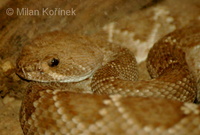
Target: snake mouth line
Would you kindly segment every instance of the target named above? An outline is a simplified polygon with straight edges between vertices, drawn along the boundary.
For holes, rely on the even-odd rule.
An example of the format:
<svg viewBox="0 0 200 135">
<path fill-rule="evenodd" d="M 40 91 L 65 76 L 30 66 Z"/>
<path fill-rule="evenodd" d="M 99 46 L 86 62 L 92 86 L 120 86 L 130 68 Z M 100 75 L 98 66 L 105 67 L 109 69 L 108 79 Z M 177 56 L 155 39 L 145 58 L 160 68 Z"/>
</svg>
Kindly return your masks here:
<svg viewBox="0 0 200 135">
<path fill-rule="evenodd" d="M 51 81 L 48 80 L 44 80 L 44 81 L 49 82 L 60 82 L 64 83 L 73 82 L 79 82 L 84 80 L 92 76 L 99 67 L 98 65 L 96 68 L 84 74 L 80 75 L 69 76 L 65 75 L 67 76 L 57 73 L 50 73 L 47 75 L 52 76 L 50 77 L 55 79 Z"/>
<path fill-rule="evenodd" d="M 61 73 L 51 72 L 47 73 L 43 72 L 27 72 L 23 69 L 25 68 L 19 68 L 16 73 L 21 79 L 28 81 L 45 82 L 59 82 L 63 83 L 78 82 L 82 81 L 92 76 L 94 73 L 99 67 L 99 66 L 94 69 L 93 70 L 81 75 L 76 75 L 70 76 L 59 74 Z"/>
</svg>

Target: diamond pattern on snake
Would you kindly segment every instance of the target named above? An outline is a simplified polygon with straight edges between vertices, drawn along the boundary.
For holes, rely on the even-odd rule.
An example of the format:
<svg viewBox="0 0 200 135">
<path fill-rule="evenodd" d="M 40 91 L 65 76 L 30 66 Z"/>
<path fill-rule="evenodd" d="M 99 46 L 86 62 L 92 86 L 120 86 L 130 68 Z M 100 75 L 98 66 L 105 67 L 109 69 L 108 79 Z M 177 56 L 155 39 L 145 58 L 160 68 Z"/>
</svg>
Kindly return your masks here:
<svg viewBox="0 0 200 135">
<path fill-rule="evenodd" d="M 72 135 L 117 135 L 115 134 L 131 135 L 199 135 L 200 131 L 200 109 L 199 105 L 193 103 L 197 93 L 196 82 L 191 72 L 185 59 L 184 47 L 198 45 L 200 42 L 200 26 L 187 26 L 165 36 L 155 43 L 149 52 L 147 60 L 147 69 L 152 79 L 148 80 L 138 80 L 138 72 L 136 60 L 134 54 L 128 49 L 116 44 L 108 42 L 97 36 L 88 36 L 68 34 L 63 32 L 53 32 L 45 33 L 36 38 L 29 44 L 24 46 L 17 61 L 17 73 L 20 77 L 31 81 L 27 89 L 22 105 L 20 113 L 20 121 L 24 134 L 28 135 L 51 134 L 63 135 L 67 134 Z"/>
</svg>

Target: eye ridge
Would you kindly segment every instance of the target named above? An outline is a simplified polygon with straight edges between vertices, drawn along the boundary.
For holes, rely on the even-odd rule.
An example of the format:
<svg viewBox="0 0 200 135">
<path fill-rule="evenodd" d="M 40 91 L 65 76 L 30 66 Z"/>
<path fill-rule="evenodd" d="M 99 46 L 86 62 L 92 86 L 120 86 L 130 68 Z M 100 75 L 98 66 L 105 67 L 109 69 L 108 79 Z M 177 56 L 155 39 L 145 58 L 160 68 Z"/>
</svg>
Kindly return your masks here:
<svg viewBox="0 0 200 135">
<path fill-rule="evenodd" d="M 54 58 L 52 59 L 51 60 L 49 64 L 48 64 L 50 67 L 54 67 L 58 65 L 59 63 L 59 59 Z"/>
</svg>

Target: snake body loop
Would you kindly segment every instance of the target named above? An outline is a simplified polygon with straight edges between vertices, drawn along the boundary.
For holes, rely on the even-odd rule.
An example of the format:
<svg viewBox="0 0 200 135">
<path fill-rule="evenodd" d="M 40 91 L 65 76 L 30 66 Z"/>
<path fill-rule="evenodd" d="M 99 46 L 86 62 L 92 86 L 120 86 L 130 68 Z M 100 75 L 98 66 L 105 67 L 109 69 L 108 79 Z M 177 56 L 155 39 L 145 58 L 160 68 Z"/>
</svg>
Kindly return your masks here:
<svg viewBox="0 0 200 135">
<path fill-rule="evenodd" d="M 20 116 L 21 125 L 25 135 L 47 134 L 52 134 L 87 135 L 91 135 L 95 134 L 100 135 L 106 134 L 113 135 L 119 134 L 136 135 L 175 135 L 198 135 L 200 132 L 200 107 L 192 103 L 195 99 L 197 90 L 195 80 L 189 69 L 185 59 L 185 54 L 182 47 L 200 44 L 200 37 L 196 36 L 200 31 L 200 27 L 189 26 L 173 32 L 167 35 L 158 41 L 149 52 L 147 63 L 148 70 L 152 79 L 150 80 L 138 81 L 138 77 L 136 61 L 133 53 L 126 49 L 100 40 L 81 36 L 75 36 L 63 33 L 56 32 L 45 34 L 34 40 L 31 45 L 25 46 L 17 62 L 18 74 L 25 79 L 38 81 L 49 82 L 45 83 L 33 82 L 27 89 L 22 105 Z M 84 84 L 85 78 L 90 84 L 92 92 L 82 92 L 82 88 L 86 88 Z M 59 60 L 56 66 L 50 67 L 47 64 L 53 59 Z M 36 52 L 42 55 L 35 56 Z M 58 82 L 69 82 L 64 84 Z"/>
</svg>

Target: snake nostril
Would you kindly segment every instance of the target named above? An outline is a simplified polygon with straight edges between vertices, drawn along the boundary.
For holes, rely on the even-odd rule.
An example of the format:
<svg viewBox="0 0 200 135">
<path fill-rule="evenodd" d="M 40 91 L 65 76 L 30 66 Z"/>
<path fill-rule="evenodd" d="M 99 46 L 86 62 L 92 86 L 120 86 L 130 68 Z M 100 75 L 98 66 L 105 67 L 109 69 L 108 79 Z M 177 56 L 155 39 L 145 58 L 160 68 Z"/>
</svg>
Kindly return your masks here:
<svg viewBox="0 0 200 135">
<path fill-rule="evenodd" d="M 43 75 L 45 73 L 42 71 L 40 71 L 40 74 Z"/>
</svg>

